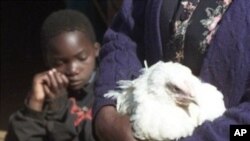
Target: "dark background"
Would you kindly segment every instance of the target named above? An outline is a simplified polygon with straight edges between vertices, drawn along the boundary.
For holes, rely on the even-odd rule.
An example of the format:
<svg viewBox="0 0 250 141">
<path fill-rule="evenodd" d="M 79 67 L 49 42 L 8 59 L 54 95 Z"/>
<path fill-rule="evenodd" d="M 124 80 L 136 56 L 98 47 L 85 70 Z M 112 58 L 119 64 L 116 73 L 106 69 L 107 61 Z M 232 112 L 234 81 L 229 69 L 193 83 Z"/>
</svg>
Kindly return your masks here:
<svg viewBox="0 0 250 141">
<path fill-rule="evenodd" d="M 23 105 L 24 100 L 30 87 L 32 78 L 34 74 L 45 70 L 46 68 L 43 61 L 40 45 L 39 37 L 42 24 L 46 17 L 52 12 L 61 9 L 67 8 L 79 10 L 85 13 L 89 18 L 93 24 L 96 32 L 98 41 L 101 42 L 103 33 L 104 33 L 112 17 L 117 9 L 114 5 L 110 6 L 110 2 L 118 2 L 110 0 L 84 0 L 66 1 L 60 0 L 38 1 L 31 0 L 27 1 L 1 1 L 1 77 L 0 109 L 0 130 L 7 130 L 9 116 L 14 112 L 21 108 Z M 100 3 L 97 7 L 93 1 Z M 116 3 L 116 6 L 120 6 Z M 102 13 L 105 16 L 101 16 Z"/>
<path fill-rule="evenodd" d="M 0 130 L 6 130 L 8 123 L 8 119 L 11 113 L 22 107 L 24 99 L 29 89 L 32 76 L 36 73 L 45 69 L 42 56 L 40 47 L 39 42 L 40 29 L 43 21 L 51 12 L 66 7 L 63 1 L 38 2 L 32 1 L 1 1 L 1 88 L 0 119 L 1 123 L 0 126 Z"/>
</svg>

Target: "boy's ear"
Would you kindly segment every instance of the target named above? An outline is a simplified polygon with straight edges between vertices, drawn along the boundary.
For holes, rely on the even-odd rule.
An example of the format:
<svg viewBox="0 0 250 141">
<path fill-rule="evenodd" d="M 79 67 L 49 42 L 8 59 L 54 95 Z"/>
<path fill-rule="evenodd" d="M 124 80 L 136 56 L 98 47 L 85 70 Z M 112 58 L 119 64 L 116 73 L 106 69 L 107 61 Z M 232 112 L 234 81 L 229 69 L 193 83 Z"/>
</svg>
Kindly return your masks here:
<svg viewBox="0 0 250 141">
<path fill-rule="evenodd" d="M 100 49 L 100 45 L 101 47 L 100 43 L 96 42 L 94 44 L 95 52 L 95 56 L 98 57 L 99 55 Z"/>
</svg>

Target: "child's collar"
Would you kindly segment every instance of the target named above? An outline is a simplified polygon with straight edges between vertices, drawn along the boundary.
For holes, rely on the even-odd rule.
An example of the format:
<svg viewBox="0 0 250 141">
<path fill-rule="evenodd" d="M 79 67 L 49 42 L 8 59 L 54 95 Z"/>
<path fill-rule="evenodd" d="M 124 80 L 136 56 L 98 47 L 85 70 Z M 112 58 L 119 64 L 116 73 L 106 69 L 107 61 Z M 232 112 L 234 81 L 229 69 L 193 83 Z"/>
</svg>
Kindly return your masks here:
<svg viewBox="0 0 250 141">
<path fill-rule="evenodd" d="M 96 73 L 96 71 L 94 71 L 91 75 L 89 81 L 88 79 L 88 83 L 86 85 L 93 83 L 95 79 Z"/>
</svg>

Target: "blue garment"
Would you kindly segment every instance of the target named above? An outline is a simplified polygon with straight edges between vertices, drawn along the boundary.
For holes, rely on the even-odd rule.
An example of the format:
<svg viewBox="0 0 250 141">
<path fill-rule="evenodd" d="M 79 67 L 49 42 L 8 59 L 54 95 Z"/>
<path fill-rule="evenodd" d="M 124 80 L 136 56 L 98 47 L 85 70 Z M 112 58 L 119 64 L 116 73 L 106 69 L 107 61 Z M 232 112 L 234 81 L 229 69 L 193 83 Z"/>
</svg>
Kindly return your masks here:
<svg viewBox="0 0 250 141">
<path fill-rule="evenodd" d="M 208 140 L 217 141 L 229 141 L 229 124 L 250 124 L 250 9 L 250 0 L 235 0 L 224 15 L 219 27 L 209 47 L 201 68 L 200 77 L 203 81 L 213 84 L 224 94 L 224 99 L 227 110 L 224 115 L 212 122 L 206 122 L 196 129 L 193 135 L 184 139 L 190 141 Z M 117 80 L 132 79 L 137 77 L 140 73 L 139 71 L 142 67 L 143 60 L 146 60 L 151 65 L 162 59 L 163 54 L 162 49 L 160 31 L 160 11 L 162 0 L 149 0 L 145 1 L 137 0 L 124 0 L 121 10 L 116 16 L 112 25 L 106 32 L 104 38 L 104 43 L 100 55 L 101 59 L 99 72 L 99 76 L 96 83 L 95 93 L 94 114 L 96 114 L 101 107 L 107 105 L 111 105 L 115 106 L 115 101 L 103 97 L 104 93 L 111 89 L 115 89 Z"/>
</svg>

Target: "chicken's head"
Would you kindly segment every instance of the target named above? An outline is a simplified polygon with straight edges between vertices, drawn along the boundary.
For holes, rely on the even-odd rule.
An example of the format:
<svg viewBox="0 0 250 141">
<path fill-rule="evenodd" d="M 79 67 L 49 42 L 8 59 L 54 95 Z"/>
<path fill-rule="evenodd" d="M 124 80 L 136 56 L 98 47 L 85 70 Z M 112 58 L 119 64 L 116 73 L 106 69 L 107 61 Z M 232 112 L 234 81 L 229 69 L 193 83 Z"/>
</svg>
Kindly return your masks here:
<svg viewBox="0 0 250 141">
<path fill-rule="evenodd" d="M 199 85 L 199 79 L 193 75 L 190 69 L 189 68 L 178 63 L 171 62 L 167 62 L 165 63 L 160 61 L 151 67 L 147 70 L 148 72 L 148 88 L 149 94 L 153 94 L 161 99 L 161 98 L 170 99 L 178 105 L 181 106 L 186 107 L 191 103 L 196 103 L 195 100 L 195 92 L 194 88 L 198 85 Z"/>
</svg>

